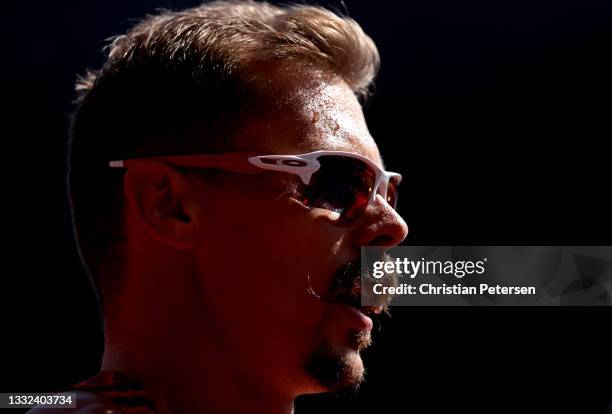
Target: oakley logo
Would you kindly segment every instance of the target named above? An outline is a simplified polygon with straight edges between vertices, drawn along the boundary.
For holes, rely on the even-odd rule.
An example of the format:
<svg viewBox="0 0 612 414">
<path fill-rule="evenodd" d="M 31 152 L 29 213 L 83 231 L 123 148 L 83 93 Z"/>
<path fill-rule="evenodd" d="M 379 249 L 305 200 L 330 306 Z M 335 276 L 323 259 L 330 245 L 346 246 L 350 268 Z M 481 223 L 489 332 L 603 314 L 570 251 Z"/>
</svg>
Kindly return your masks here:
<svg viewBox="0 0 612 414">
<path fill-rule="evenodd" d="M 304 167 L 308 165 L 307 162 L 301 160 L 285 159 L 264 158 L 260 158 L 260 161 L 265 164 L 277 165 L 280 164 L 287 166 L 298 167 Z"/>
</svg>

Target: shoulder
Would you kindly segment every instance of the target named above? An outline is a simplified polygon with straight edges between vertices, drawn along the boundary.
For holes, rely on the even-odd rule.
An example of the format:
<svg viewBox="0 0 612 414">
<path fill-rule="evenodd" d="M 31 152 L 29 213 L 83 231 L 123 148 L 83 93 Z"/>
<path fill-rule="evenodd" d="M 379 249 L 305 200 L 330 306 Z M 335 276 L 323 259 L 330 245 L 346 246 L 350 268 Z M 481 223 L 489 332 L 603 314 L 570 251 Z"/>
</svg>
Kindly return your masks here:
<svg viewBox="0 0 612 414">
<path fill-rule="evenodd" d="M 92 392 L 82 391 L 77 391 L 70 394 L 76 394 L 76 408 L 50 408 L 42 406 L 38 406 L 31 409 L 25 414 L 66 414 L 70 413 L 79 414 L 120 414 L 125 413 L 120 408 L 107 398 Z"/>
<path fill-rule="evenodd" d="M 26 414 L 67 414 L 71 413 L 82 414 L 120 414 L 124 413 L 139 414 L 155 414 L 155 406 L 140 383 L 124 374 L 114 371 L 102 371 L 92 377 L 67 388 L 63 394 L 71 393 L 76 398 L 76 408 L 51 408 L 39 406 L 32 409 Z"/>
</svg>

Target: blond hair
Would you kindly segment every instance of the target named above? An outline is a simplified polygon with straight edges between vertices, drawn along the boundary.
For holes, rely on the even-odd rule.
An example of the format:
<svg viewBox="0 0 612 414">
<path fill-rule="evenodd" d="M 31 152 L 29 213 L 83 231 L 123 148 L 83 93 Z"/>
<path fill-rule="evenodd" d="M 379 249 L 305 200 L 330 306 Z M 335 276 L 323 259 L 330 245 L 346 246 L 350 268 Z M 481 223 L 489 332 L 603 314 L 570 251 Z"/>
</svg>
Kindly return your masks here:
<svg viewBox="0 0 612 414">
<path fill-rule="evenodd" d="M 163 55 L 169 62 L 189 59 L 190 53 L 201 56 L 203 63 L 205 59 L 223 62 L 223 68 L 228 71 L 244 68 L 254 61 L 289 61 L 308 62 L 339 75 L 359 97 L 365 97 L 368 93 L 379 67 L 380 59 L 376 46 L 370 37 L 366 35 L 356 21 L 346 16 L 340 16 L 319 6 L 293 5 L 282 7 L 263 2 L 247 1 L 225 1 L 221 0 L 181 11 L 171 12 L 165 11 L 160 14 L 148 17 L 126 34 L 116 37 L 107 48 L 109 52 L 106 67 L 110 70 L 115 66 L 123 65 L 143 55 Z M 91 71 L 77 82 L 76 89 L 82 94 L 92 89 L 98 73 Z"/>
</svg>

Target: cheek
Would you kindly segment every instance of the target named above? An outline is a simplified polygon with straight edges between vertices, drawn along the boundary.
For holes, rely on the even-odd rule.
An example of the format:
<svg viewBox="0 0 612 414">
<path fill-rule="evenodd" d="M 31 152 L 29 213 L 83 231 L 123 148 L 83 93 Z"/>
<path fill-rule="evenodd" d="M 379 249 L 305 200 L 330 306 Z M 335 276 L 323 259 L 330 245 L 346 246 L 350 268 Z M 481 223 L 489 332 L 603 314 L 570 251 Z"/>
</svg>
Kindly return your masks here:
<svg viewBox="0 0 612 414">
<path fill-rule="evenodd" d="M 334 235 L 329 232 L 330 224 L 314 220 L 303 208 L 291 207 L 291 203 L 270 202 L 273 197 L 263 198 L 255 194 L 250 198 L 229 194 L 213 209 L 209 210 L 211 217 L 223 217 L 223 220 L 207 220 L 202 237 L 204 241 L 198 249 L 197 260 L 203 294 L 210 313 L 226 328 L 231 328 L 232 342 L 237 342 L 242 337 L 250 336 L 252 341 L 258 341 L 273 347 L 289 346 L 295 349 L 311 339 L 320 325 L 326 305 L 308 293 L 308 275 L 318 292 L 329 283 L 334 267 L 332 251 L 335 247 Z"/>
</svg>

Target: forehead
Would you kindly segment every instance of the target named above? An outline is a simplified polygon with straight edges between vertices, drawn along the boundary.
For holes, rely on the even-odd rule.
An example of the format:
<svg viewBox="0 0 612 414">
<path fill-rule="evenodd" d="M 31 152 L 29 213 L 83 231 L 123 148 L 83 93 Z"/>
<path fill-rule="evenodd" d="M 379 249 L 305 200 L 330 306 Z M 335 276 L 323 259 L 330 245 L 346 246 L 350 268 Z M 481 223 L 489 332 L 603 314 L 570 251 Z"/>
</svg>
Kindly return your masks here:
<svg viewBox="0 0 612 414">
<path fill-rule="evenodd" d="M 279 72 L 276 76 L 265 79 L 262 88 L 266 90 L 268 104 L 265 109 L 252 118 L 238 134 L 235 145 L 239 149 L 264 153 L 293 154 L 324 150 L 353 152 L 367 157 L 382 167 L 382 162 L 378 148 L 367 127 L 361 106 L 353 92 L 343 80 L 337 77 L 318 72 L 298 73 Z"/>
</svg>

